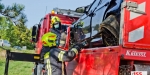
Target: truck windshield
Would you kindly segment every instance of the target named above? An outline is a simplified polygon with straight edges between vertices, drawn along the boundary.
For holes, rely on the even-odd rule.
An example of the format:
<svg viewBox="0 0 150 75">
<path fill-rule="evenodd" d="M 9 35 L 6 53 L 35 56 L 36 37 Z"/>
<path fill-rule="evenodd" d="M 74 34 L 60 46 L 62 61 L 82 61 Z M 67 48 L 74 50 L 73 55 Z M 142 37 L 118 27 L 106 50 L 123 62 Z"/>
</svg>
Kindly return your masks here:
<svg viewBox="0 0 150 75">
<path fill-rule="evenodd" d="M 88 7 L 88 10 L 89 12 L 93 12 L 94 10 L 98 5 L 101 0 L 93 0 L 95 1 L 91 4 L 92 5 Z"/>
</svg>

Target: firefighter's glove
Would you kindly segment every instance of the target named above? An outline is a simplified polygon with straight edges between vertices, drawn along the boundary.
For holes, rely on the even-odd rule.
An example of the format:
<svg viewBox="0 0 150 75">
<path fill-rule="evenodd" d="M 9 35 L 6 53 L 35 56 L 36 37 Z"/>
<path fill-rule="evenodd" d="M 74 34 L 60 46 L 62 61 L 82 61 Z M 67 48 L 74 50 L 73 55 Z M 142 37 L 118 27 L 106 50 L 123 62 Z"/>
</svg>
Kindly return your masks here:
<svg viewBox="0 0 150 75">
<path fill-rule="evenodd" d="M 73 47 L 80 51 L 81 49 L 88 45 L 87 42 L 88 41 L 85 41 L 78 43 Z"/>
<path fill-rule="evenodd" d="M 85 41 L 87 40 L 83 41 L 79 43 L 76 44 L 81 48 L 83 48 L 88 45 L 87 41 Z"/>
<path fill-rule="evenodd" d="M 80 43 L 84 46 L 84 47 L 88 45 L 88 42 L 86 40 Z"/>
</svg>

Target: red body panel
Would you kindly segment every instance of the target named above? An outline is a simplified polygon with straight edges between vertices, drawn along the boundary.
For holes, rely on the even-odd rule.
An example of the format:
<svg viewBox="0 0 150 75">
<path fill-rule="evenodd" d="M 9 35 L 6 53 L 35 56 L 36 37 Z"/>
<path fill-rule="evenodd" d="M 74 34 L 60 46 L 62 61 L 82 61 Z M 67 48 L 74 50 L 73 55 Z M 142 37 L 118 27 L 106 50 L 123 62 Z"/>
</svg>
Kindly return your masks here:
<svg viewBox="0 0 150 75">
<path fill-rule="evenodd" d="M 124 48 L 121 46 L 112 46 L 108 47 L 103 47 L 86 49 L 82 50 L 82 51 L 79 56 L 79 58 L 72 61 L 68 63 L 67 68 L 67 74 L 70 75 L 118 75 L 119 71 L 119 67 L 120 63 L 121 60 L 134 61 L 145 61 L 142 63 L 146 63 L 150 61 L 149 56 L 150 58 L 150 51 L 148 50 L 140 50 L 134 49 Z"/>
<path fill-rule="evenodd" d="M 124 20 L 123 38 L 123 46 L 129 48 L 133 48 L 146 49 L 150 49 L 150 39 L 149 41 L 150 31 L 149 33 L 150 29 L 150 20 L 149 22 L 150 18 L 150 9 L 149 11 L 150 4 L 150 0 L 131 0 L 138 3 L 138 10 L 140 10 L 146 13 L 146 15 L 139 14 L 131 12 L 125 8 L 123 9 L 125 9 Z M 128 1 L 130 0 L 125 0 Z"/>
<path fill-rule="evenodd" d="M 118 65 L 119 67 L 119 61 L 120 57 L 118 57 L 119 55 L 119 53 L 118 53 L 120 49 L 121 48 L 117 46 L 115 47 L 108 47 L 94 48 L 86 49 L 82 50 L 82 51 L 79 56 L 79 59 L 77 59 L 73 61 L 68 63 L 69 65 L 67 67 L 67 71 L 68 75 L 118 75 L 118 69 L 119 71 Z"/>
<path fill-rule="evenodd" d="M 148 50 L 142 50 L 132 49 L 122 48 L 120 53 L 121 53 L 122 56 L 123 54 L 123 58 L 128 60 L 132 60 L 145 61 L 150 61 L 150 51 Z"/>
</svg>

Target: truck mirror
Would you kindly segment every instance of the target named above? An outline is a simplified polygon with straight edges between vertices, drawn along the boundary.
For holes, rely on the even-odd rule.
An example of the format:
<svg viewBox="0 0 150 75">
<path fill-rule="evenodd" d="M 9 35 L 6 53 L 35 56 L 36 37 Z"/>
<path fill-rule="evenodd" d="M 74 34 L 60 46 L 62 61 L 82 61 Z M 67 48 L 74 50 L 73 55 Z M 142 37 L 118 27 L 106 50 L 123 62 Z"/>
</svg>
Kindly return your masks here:
<svg viewBox="0 0 150 75">
<path fill-rule="evenodd" d="M 36 38 L 32 37 L 32 42 L 36 42 Z"/>
<path fill-rule="evenodd" d="M 36 42 L 37 29 L 37 26 L 34 25 L 32 29 L 32 41 L 35 42 Z"/>
<path fill-rule="evenodd" d="M 84 13 L 85 10 L 84 7 L 80 7 L 75 10 L 75 11 L 79 13 Z"/>
<path fill-rule="evenodd" d="M 87 10 L 88 6 L 87 6 L 83 8 L 85 9 L 84 10 L 83 13 L 87 14 L 89 12 Z"/>
<path fill-rule="evenodd" d="M 89 5 L 85 6 L 76 8 L 76 10 L 75 11 L 79 13 L 83 13 L 87 14 L 88 13 L 87 8 L 88 10 Z"/>
<path fill-rule="evenodd" d="M 37 26 L 34 25 L 32 29 L 32 36 L 36 36 L 37 30 Z"/>
</svg>

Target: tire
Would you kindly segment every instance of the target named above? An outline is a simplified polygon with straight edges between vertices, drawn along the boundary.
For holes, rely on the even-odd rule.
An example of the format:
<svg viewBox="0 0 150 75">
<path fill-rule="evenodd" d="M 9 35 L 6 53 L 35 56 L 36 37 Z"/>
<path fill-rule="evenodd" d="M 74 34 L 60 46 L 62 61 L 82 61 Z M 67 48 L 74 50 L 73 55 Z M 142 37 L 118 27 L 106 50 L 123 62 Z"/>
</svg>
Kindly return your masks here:
<svg viewBox="0 0 150 75">
<path fill-rule="evenodd" d="M 109 46 L 114 46 L 119 44 L 119 22 L 118 22 L 116 17 L 113 15 L 111 15 L 107 17 L 100 25 L 99 31 L 100 30 L 102 32 L 101 35 L 103 42 L 104 45 Z"/>
</svg>

